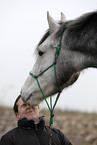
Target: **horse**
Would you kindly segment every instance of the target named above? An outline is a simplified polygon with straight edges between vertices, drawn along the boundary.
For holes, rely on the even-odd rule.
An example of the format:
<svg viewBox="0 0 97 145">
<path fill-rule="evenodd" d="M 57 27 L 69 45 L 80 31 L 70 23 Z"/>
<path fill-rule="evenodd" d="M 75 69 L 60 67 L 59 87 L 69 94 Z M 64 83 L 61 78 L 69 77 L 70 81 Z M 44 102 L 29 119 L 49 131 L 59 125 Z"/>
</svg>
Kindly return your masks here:
<svg viewBox="0 0 97 145">
<path fill-rule="evenodd" d="M 36 61 L 23 86 L 21 89 L 21 96 L 25 102 L 26 101 L 29 100 L 30 104 L 36 106 L 44 99 L 43 95 L 43 93 L 46 98 L 55 94 L 59 92 L 59 91 L 72 85 L 76 82 L 82 70 L 92 67 L 93 68 L 97 68 L 97 11 L 92 11 L 94 12 L 88 12 L 73 20 L 68 20 L 67 22 L 65 16 L 62 12 L 61 15 L 61 20 L 59 21 L 55 21 L 50 15 L 48 11 L 47 13 L 47 17 L 49 28 L 39 42 L 35 50 L 36 56 Z"/>
</svg>

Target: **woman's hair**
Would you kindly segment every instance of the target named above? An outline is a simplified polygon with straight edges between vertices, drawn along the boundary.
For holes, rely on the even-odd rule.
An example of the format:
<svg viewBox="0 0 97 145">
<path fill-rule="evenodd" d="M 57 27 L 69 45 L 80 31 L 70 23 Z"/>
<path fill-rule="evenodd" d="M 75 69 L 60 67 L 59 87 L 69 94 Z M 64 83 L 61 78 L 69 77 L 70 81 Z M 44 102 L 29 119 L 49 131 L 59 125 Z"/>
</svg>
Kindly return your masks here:
<svg viewBox="0 0 97 145">
<path fill-rule="evenodd" d="M 13 108 L 14 112 L 17 113 L 18 113 L 18 107 L 17 103 L 18 101 L 21 97 L 21 95 L 19 95 L 15 101 Z"/>
</svg>

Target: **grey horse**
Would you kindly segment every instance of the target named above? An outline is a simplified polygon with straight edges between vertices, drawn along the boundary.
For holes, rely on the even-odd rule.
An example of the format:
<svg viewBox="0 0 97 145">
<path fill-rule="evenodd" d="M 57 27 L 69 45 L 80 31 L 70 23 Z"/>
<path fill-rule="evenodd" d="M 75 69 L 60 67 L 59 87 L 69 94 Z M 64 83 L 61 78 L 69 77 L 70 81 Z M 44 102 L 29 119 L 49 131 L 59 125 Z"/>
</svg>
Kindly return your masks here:
<svg viewBox="0 0 97 145">
<path fill-rule="evenodd" d="M 37 105 L 44 99 L 39 87 L 40 86 L 46 98 L 47 97 L 51 96 L 59 92 L 59 87 L 61 91 L 65 88 L 71 85 L 77 80 L 79 76 L 81 71 L 87 68 L 92 67 L 97 68 L 97 11 L 93 11 L 95 12 L 90 12 L 85 14 L 74 20 L 68 21 L 66 21 L 64 14 L 61 14 L 61 21 L 57 22 L 49 15 L 49 12 L 47 12 L 47 18 L 49 26 L 49 28 L 37 46 L 36 50 L 36 54 L 37 58 L 33 68 L 32 69 L 21 90 L 21 94 L 22 98 L 26 101 L 29 100 L 32 106 L 33 105 Z M 53 65 L 55 58 L 56 50 L 57 52 L 57 59 L 55 63 L 56 70 L 54 73 L 54 65 Z M 60 42 L 60 49 L 59 52 L 56 48 Z M 38 76 L 38 82 L 36 81 L 35 76 Z M 50 66 L 53 66 L 45 71 L 44 70 Z M 57 84 L 56 82 L 57 79 Z"/>
</svg>

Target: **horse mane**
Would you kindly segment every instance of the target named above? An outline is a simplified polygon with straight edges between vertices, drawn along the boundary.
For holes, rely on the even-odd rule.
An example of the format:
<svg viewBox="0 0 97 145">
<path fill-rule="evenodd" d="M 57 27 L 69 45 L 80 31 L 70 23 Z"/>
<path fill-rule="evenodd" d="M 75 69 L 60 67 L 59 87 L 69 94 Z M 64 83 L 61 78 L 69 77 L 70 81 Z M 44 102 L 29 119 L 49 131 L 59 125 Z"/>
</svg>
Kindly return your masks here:
<svg viewBox="0 0 97 145">
<path fill-rule="evenodd" d="M 79 30 L 82 31 L 82 29 L 86 26 L 87 26 L 88 23 L 89 27 L 90 27 L 94 26 L 92 27 L 96 26 L 97 28 L 97 11 L 93 11 L 95 12 L 91 12 L 84 14 L 76 19 L 74 20 L 69 21 L 65 22 L 63 22 L 56 34 L 56 37 L 60 37 L 65 30 L 65 29 L 69 29 L 70 31 L 74 31 L 75 32 Z"/>
<path fill-rule="evenodd" d="M 96 37 L 97 39 L 97 11 L 93 11 L 95 12 L 91 12 L 81 15 L 83 16 L 78 17 L 77 19 L 64 22 L 58 22 L 60 25 L 59 30 L 56 32 L 55 36 L 56 38 L 60 38 L 63 34 L 64 40 L 64 45 L 65 45 L 67 49 L 76 50 L 82 51 L 87 52 L 88 47 L 89 48 L 93 48 L 92 47 L 96 50 L 97 50 L 96 47 L 97 42 Z M 37 46 L 40 46 L 50 35 L 50 30 L 48 29 L 41 39 Z M 93 43 L 91 38 L 95 39 Z M 37 51 L 37 47 L 35 51 Z M 96 43 L 94 43 L 95 41 Z"/>
<path fill-rule="evenodd" d="M 57 38 L 61 36 L 63 33 L 64 40 L 64 44 L 66 47 L 68 49 L 81 51 L 82 52 L 83 50 L 85 54 L 85 50 L 87 53 L 88 51 L 86 50 L 94 48 L 92 49 L 94 49 L 94 53 L 92 50 L 91 55 L 93 52 L 94 54 L 96 50 L 97 52 L 96 46 L 97 48 L 97 11 L 93 11 L 95 12 L 90 12 L 85 14 L 78 18 L 77 19 L 65 22 L 63 22 L 63 23 L 60 27 L 56 34 L 56 36 Z"/>
<path fill-rule="evenodd" d="M 90 12 L 85 14 L 73 21 L 70 22 L 72 23 L 68 23 L 70 24 L 66 27 L 70 27 L 70 30 L 78 31 L 78 30 L 82 31 L 83 28 L 87 27 L 88 24 L 89 28 L 96 26 L 97 26 L 97 11 L 93 12 Z"/>
<path fill-rule="evenodd" d="M 57 22 L 60 24 L 60 28 L 59 29 L 56 33 L 57 34 L 55 34 L 57 38 L 61 36 L 67 28 L 69 31 L 75 32 L 74 33 L 78 31 L 82 31 L 83 28 L 85 28 L 85 26 L 89 25 L 89 27 L 93 27 L 96 26 L 97 28 L 97 11 L 93 11 L 95 12 L 90 12 L 83 15 L 75 20 L 73 20 L 65 22 Z M 38 44 L 39 47 L 47 38 L 50 34 L 50 30 L 48 29 L 45 34 L 44 34 L 42 38 Z"/>
</svg>

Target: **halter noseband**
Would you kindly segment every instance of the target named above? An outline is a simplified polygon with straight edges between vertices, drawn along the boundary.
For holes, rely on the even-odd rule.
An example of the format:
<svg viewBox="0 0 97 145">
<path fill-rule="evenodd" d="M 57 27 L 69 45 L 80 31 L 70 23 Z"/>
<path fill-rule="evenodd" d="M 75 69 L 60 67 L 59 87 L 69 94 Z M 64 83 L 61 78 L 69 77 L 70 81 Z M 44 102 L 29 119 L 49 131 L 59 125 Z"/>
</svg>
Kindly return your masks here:
<svg viewBox="0 0 97 145">
<path fill-rule="evenodd" d="M 53 49 L 56 48 L 55 56 L 54 61 L 52 64 L 40 73 L 37 75 L 35 75 L 31 72 L 29 72 L 30 75 L 36 79 L 38 86 L 41 92 L 48 107 L 50 111 L 50 127 L 53 123 L 53 119 L 54 115 L 53 111 L 59 98 L 61 91 L 61 87 L 60 89 L 59 85 L 57 81 L 56 72 L 56 67 L 57 59 L 59 55 L 61 46 L 62 39 L 62 35 L 59 43 L 56 47 L 52 47 Z M 39 83 L 38 78 L 38 77 L 44 73 L 45 72 L 52 67 L 53 65 L 54 67 L 54 74 L 57 86 L 58 86 L 59 90 L 59 91 L 54 104 L 52 108 L 52 99 L 50 96 L 50 105 L 49 105 L 43 92 Z M 30 97 L 30 96 L 26 99 L 28 100 Z"/>
</svg>

